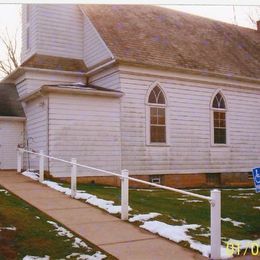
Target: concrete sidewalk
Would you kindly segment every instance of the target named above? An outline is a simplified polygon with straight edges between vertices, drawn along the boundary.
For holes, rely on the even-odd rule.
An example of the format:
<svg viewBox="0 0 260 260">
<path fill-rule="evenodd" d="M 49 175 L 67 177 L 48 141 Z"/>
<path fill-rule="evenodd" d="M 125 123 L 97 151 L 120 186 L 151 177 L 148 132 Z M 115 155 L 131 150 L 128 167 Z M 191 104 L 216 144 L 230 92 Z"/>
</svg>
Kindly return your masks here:
<svg viewBox="0 0 260 260">
<path fill-rule="evenodd" d="M 21 198 L 30 204 L 56 220 L 83 238 L 91 242 L 119 259 L 150 260 L 166 260 L 183 259 L 187 260 L 194 259 L 206 259 L 191 250 L 186 249 L 172 242 L 150 233 L 127 222 L 121 220 L 97 208 L 79 201 L 71 198 L 63 194 L 22 175 L 11 171 L 0 171 L 0 185 Z"/>
</svg>

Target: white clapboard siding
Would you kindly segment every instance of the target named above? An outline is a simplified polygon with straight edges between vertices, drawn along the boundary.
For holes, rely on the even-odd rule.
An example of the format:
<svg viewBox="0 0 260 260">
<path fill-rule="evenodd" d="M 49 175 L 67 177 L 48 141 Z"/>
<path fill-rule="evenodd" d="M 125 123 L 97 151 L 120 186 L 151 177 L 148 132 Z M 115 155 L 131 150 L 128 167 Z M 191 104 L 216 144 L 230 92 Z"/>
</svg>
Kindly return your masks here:
<svg viewBox="0 0 260 260">
<path fill-rule="evenodd" d="M 112 58 L 112 54 L 95 28 L 88 17 L 86 15 L 84 18 L 84 60 L 87 65 L 87 67 L 92 67 L 105 61 Z"/>
<path fill-rule="evenodd" d="M 25 76 L 21 77 L 17 80 L 16 85 L 18 92 L 19 96 L 21 97 L 34 91 L 37 90 L 44 85 L 53 85 L 57 84 L 68 83 L 85 82 L 85 78 L 84 76 L 72 75 L 58 74 L 54 72 L 56 71 L 50 72 L 44 72 L 40 71 L 38 72 L 34 72 L 30 71 L 32 72 L 27 72 L 26 71 Z"/>
<path fill-rule="evenodd" d="M 29 22 L 27 22 L 27 17 L 26 19 L 27 13 L 27 4 L 23 4 L 22 6 L 21 19 L 22 28 L 21 35 L 21 44 L 22 42 L 21 49 L 21 63 L 22 63 L 35 53 L 36 51 L 38 37 L 37 26 L 37 19 L 38 15 L 39 15 L 37 6 L 31 4 L 29 8 L 30 12 L 29 16 L 30 16 Z M 31 47 L 27 48 L 27 28 L 29 28 L 29 38 L 30 46 Z"/>
<path fill-rule="evenodd" d="M 17 165 L 17 147 L 19 144 L 23 144 L 24 140 L 24 121 L 20 121 L 6 120 L 2 118 L 0 120 L 0 169 L 16 169 Z"/>
<path fill-rule="evenodd" d="M 59 94 L 50 94 L 49 99 L 49 151 L 52 156 L 69 160 L 73 157 L 77 159 L 79 163 L 90 165 L 99 168 L 119 172 L 121 167 L 120 114 L 120 99 L 118 98 L 73 95 Z M 70 167 L 65 164 L 53 161 L 50 161 L 50 170 L 52 175 L 56 177 L 66 177 L 70 176 Z M 79 169 L 78 176 L 103 175 L 89 170 Z"/>
<path fill-rule="evenodd" d="M 95 74 L 89 78 L 89 83 L 95 85 L 107 88 L 109 89 L 120 90 L 121 87 L 120 82 L 120 75 L 118 69 L 113 67 L 114 68 L 107 69 Z"/>
<path fill-rule="evenodd" d="M 31 4 L 30 7 L 30 49 L 26 51 L 26 40 L 27 36 L 26 31 L 27 26 L 26 17 L 26 5 L 23 5 L 22 12 L 22 52 L 21 56 L 22 62 L 35 53 L 47 55 L 79 59 L 83 59 L 83 45 L 84 31 L 83 14 L 77 5 L 60 4 L 58 5 L 50 4 L 52 5 L 44 4 Z"/>
<path fill-rule="evenodd" d="M 26 103 L 25 109 L 26 119 L 27 117 L 26 126 L 26 141 L 28 144 L 30 149 L 32 149 L 38 152 L 42 149 L 48 155 L 48 123 L 47 125 L 48 119 L 48 99 L 45 97 L 40 97 Z M 33 155 L 29 155 L 29 163 L 28 161 L 28 157 L 26 156 L 25 164 L 27 168 L 36 169 L 38 170 L 39 164 L 39 157 Z M 45 162 L 45 169 L 48 169 L 47 159 Z"/>
<path fill-rule="evenodd" d="M 249 171 L 260 162 L 260 123 L 259 119 L 260 109 L 260 103 L 258 102 L 260 95 L 260 90 L 244 89 L 236 87 L 221 87 L 226 98 L 228 108 L 227 117 L 229 145 L 226 147 L 213 147 L 211 144 L 211 116 L 210 103 L 213 95 L 220 86 L 214 86 L 215 83 L 209 84 L 182 82 L 169 78 L 160 77 L 145 75 L 132 75 L 125 72 L 120 73 L 121 90 L 125 93 L 121 100 L 121 121 L 122 155 L 122 168 L 128 168 L 132 174 L 155 174 L 213 172 L 238 172 Z M 147 93 L 150 87 L 155 81 L 159 81 L 166 94 L 168 104 L 167 108 L 168 132 L 169 146 L 159 147 L 146 145 L 146 107 L 145 102 Z"/>
</svg>

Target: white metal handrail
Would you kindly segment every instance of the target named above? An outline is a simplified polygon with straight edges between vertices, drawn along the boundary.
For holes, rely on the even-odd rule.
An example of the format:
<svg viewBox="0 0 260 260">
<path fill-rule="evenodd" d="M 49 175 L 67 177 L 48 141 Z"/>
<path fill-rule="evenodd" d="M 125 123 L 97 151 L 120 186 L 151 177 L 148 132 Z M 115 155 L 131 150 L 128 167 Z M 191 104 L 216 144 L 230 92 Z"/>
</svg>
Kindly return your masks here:
<svg viewBox="0 0 260 260">
<path fill-rule="evenodd" d="M 80 167 L 97 171 L 119 177 L 121 180 L 121 220 L 128 220 L 128 213 L 129 209 L 128 205 L 129 189 L 129 180 L 136 182 L 175 192 L 191 196 L 209 201 L 211 206 L 211 259 L 220 259 L 221 243 L 221 195 L 220 191 L 215 189 L 211 191 L 211 196 L 206 196 L 182 190 L 158 184 L 134 178 L 129 176 L 128 170 L 122 170 L 121 174 L 120 174 L 105 170 L 77 163 L 76 158 L 73 158 L 69 161 L 44 154 L 42 150 L 39 153 L 21 148 L 18 148 L 17 153 L 17 170 L 20 174 L 22 170 L 22 157 L 23 153 L 27 153 L 36 155 L 40 157 L 39 164 L 39 181 L 42 182 L 44 181 L 44 158 L 59 161 L 68 164 L 72 165 L 71 172 L 71 196 L 74 197 L 76 196 L 77 186 L 77 167 Z"/>
</svg>

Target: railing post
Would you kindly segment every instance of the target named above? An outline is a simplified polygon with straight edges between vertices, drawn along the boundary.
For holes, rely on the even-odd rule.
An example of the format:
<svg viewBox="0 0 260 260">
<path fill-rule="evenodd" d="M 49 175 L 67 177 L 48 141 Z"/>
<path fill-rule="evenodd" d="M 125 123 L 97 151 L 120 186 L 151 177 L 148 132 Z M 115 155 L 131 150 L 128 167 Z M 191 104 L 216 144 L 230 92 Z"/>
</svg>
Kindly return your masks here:
<svg viewBox="0 0 260 260">
<path fill-rule="evenodd" d="M 211 259 L 221 259 L 221 194 L 220 190 L 215 189 L 211 191 L 211 240 Z"/>
<path fill-rule="evenodd" d="M 124 220 L 128 220 L 128 206 L 129 188 L 129 180 L 127 178 L 129 174 L 128 170 L 122 170 L 121 175 L 122 173 L 121 182 L 121 219 Z"/>
<path fill-rule="evenodd" d="M 22 169 L 22 163 L 23 155 L 22 157 L 23 153 L 22 152 L 18 147 L 17 152 L 17 172 L 20 173 L 21 173 Z"/>
<path fill-rule="evenodd" d="M 77 186 L 77 166 L 76 164 L 77 162 L 76 158 L 72 158 L 71 161 L 72 165 L 71 170 L 71 197 L 75 198 L 74 197 L 76 196 Z"/>
<path fill-rule="evenodd" d="M 40 150 L 39 166 L 39 181 L 42 183 L 44 180 L 44 155 L 43 157 L 44 153 L 43 150 Z"/>
</svg>

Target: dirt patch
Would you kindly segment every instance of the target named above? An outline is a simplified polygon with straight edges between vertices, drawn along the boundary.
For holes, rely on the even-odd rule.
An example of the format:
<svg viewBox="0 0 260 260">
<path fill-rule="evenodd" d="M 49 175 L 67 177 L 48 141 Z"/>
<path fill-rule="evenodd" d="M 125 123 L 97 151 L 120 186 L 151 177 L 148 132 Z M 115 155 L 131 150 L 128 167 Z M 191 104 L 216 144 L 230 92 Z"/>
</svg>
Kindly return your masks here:
<svg viewBox="0 0 260 260">
<path fill-rule="evenodd" d="M 15 235 L 16 237 L 15 231 L 9 230 L 1 230 L 0 233 L 0 259 L 17 259 L 17 253 L 15 249 Z"/>
</svg>

